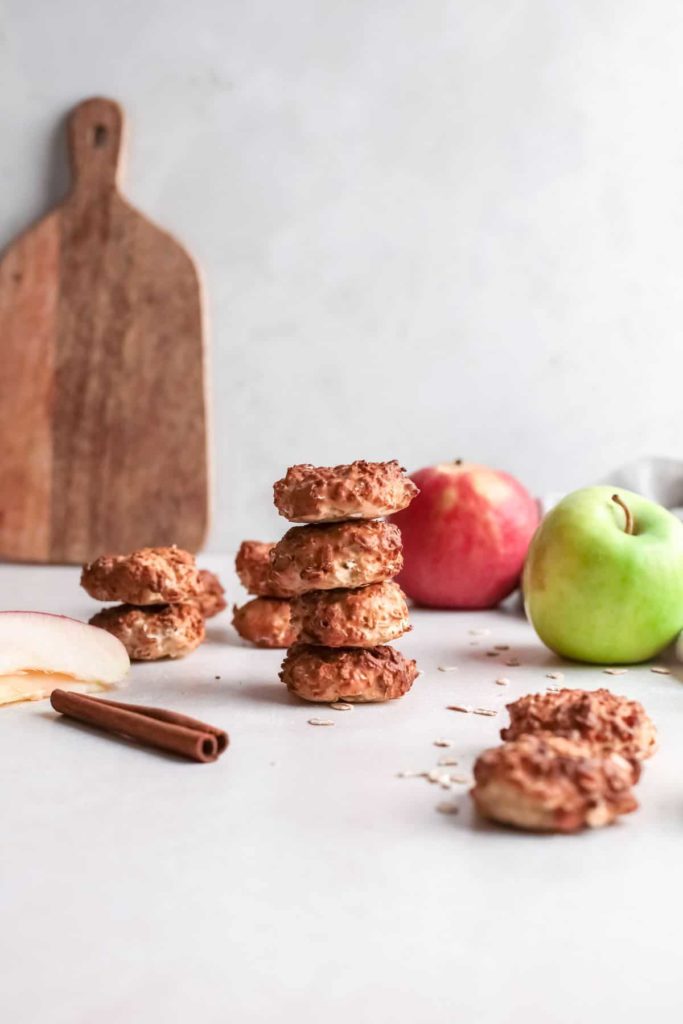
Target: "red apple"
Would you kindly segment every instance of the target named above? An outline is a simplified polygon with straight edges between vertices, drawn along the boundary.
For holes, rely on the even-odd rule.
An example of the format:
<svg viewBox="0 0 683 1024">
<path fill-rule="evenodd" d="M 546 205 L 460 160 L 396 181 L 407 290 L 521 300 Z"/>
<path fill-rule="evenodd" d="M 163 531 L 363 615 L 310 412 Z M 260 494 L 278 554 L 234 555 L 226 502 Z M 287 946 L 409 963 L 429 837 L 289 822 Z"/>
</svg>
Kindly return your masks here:
<svg viewBox="0 0 683 1024">
<path fill-rule="evenodd" d="M 458 461 L 422 469 L 411 476 L 421 492 L 408 507 L 390 518 L 401 530 L 404 548 L 404 567 L 397 580 L 409 596 L 420 605 L 440 608 L 479 609 L 494 607 L 517 587 L 528 547 L 539 520 L 538 505 L 524 487 L 509 474 L 482 466 Z"/>
</svg>

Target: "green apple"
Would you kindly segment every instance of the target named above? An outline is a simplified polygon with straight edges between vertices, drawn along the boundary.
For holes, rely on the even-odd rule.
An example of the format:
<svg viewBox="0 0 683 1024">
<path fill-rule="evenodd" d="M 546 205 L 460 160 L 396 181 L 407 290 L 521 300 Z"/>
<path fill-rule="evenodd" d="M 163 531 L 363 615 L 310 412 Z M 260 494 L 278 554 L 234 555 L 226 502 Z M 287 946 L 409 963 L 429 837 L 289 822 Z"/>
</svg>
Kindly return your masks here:
<svg viewBox="0 0 683 1024">
<path fill-rule="evenodd" d="M 569 494 L 545 516 L 531 543 L 524 569 L 523 586 L 527 614 L 542 641 L 558 654 L 575 660 L 598 663 L 636 663 L 652 657 L 673 641 L 683 627 L 683 523 L 663 507 L 635 493 L 615 487 L 594 486 Z"/>
</svg>

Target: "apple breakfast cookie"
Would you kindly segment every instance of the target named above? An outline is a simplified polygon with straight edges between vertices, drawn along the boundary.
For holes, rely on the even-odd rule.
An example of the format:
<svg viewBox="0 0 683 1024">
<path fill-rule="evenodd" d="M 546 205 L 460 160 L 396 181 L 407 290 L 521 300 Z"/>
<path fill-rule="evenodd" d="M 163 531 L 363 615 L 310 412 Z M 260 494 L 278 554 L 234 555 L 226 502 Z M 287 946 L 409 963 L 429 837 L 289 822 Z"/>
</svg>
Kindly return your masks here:
<svg viewBox="0 0 683 1024">
<path fill-rule="evenodd" d="M 132 660 L 145 661 L 166 658 L 179 658 L 191 652 L 201 644 L 205 636 L 204 617 L 196 600 L 183 603 L 140 607 L 124 604 L 102 610 L 90 619 L 90 624 L 106 630 L 122 642 Z"/>
<path fill-rule="evenodd" d="M 205 619 L 211 618 L 223 611 L 227 606 L 224 595 L 225 591 L 218 577 L 208 570 L 202 568 L 199 572 L 199 591 L 196 601 Z"/>
<path fill-rule="evenodd" d="M 193 554 L 174 547 L 143 548 L 126 555 L 104 555 L 82 568 L 81 585 L 91 597 L 99 601 L 116 602 L 141 606 L 183 602 L 196 597 L 200 590 L 199 575 Z"/>
<path fill-rule="evenodd" d="M 344 648 L 330 649 L 297 642 L 289 651 L 281 667 L 280 678 L 292 693 L 310 702 L 330 702 L 343 701 L 352 703 L 381 702 L 398 698 L 409 691 L 418 673 L 415 661 L 406 658 L 392 647 L 380 646 L 368 649 L 360 648 Z"/>
<path fill-rule="evenodd" d="M 344 647 L 362 647 L 371 648 L 398 638 L 411 629 L 405 597 L 400 587 L 395 582 L 383 582 L 356 589 L 343 589 L 316 591 L 301 595 L 292 601 L 292 620 L 302 642 L 322 645 L 335 648 Z"/>
<path fill-rule="evenodd" d="M 482 753 L 474 764 L 475 787 L 470 791 L 476 807 L 483 816 L 504 824 L 531 831 L 568 833 L 587 827 L 598 827 L 612 823 L 618 816 L 636 810 L 638 805 L 630 789 L 639 777 L 639 766 L 616 753 L 600 754 L 588 744 L 549 734 L 525 735 Z"/>
<path fill-rule="evenodd" d="M 548 732 L 568 739 L 585 741 L 595 749 L 604 753 L 616 752 L 627 758 L 640 761 L 653 755 L 658 744 L 655 726 L 640 703 L 614 694 L 604 688 L 594 691 L 563 689 L 557 693 L 527 695 L 507 705 L 510 716 L 510 726 L 500 732 L 503 740 L 517 740 L 521 735 Z"/>
<path fill-rule="evenodd" d="M 291 597 L 294 592 L 288 589 L 282 580 L 271 577 L 271 553 L 275 547 L 275 543 L 250 540 L 244 540 L 240 546 L 235 561 L 235 568 L 240 581 L 247 592 L 255 596 L 278 597 Z"/>
<path fill-rule="evenodd" d="M 257 597 L 240 607 L 234 606 L 232 623 L 238 634 L 244 639 L 260 647 L 271 648 L 288 648 L 296 641 L 296 633 L 291 620 L 291 603 L 288 599 L 267 597 Z"/>
<path fill-rule="evenodd" d="M 406 507 L 419 491 L 396 460 L 376 464 L 360 460 L 350 464 L 331 467 L 317 467 L 307 464 L 296 465 L 288 469 L 285 477 L 274 484 L 274 502 L 280 514 L 290 521 L 303 523 L 334 522 L 350 519 L 373 519 L 392 514 Z"/>
<path fill-rule="evenodd" d="M 345 522 L 292 527 L 274 547 L 270 556 L 270 577 L 279 590 L 299 594 L 314 590 L 358 587 L 390 579 L 399 573 L 403 564 L 401 533 L 397 526 L 383 521 L 349 521 Z"/>
</svg>

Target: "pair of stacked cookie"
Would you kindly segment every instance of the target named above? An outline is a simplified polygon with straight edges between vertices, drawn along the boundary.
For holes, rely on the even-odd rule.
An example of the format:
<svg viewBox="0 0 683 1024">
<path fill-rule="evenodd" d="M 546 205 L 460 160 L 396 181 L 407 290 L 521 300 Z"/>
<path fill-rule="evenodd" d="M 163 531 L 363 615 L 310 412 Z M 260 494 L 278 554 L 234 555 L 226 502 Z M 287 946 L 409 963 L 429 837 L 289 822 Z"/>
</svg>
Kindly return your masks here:
<svg viewBox="0 0 683 1024">
<path fill-rule="evenodd" d="M 597 827 L 611 823 L 619 816 L 638 808 L 631 788 L 640 778 L 641 762 L 655 753 L 657 740 L 655 727 L 640 703 L 611 693 L 606 689 L 591 691 L 564 689 L 556 693 L 530 694 L 508 705 L 511 725 L 501 731 L 502 745 L 483 752 L 474 765 L 475 785 L 471 794 L 479 812 L 487 818 L 522 829 L 550 832 L 573 832 L 585 827 Z"/>
<path fill-rule="evenodd" d="M 368 702 L 395 699 L 409 690 L 417 674 L 416 664 L 388 645 L 410 629 L 406 600 L 399 586 L 391 580 L 402 569 L 402 542 L 397 527 L 380 519 L 408 506 L 418 490 L 397 462 L 378 463 L 358 462 L 334 467 L 294 466 L 274 485 L 274 500 L 279 513 L 291 522 L 306 524 L 291 528 L 270 553 L 269 580 L 281 593 L 291 594 L 291 632 L 297 637 L 282 666 L 280 678 L 292 692 L 307 700 L 317 702 Z"/>
<path fill-rule="evenodd" d="M 291 620 L 291 598 L 294 594 L 282 584 L 271 577 L 271 554 L 275 547 L 275 543 L 246 540 L 240 546 L 235 561 L 236 572 L 243 586 L 253 598 L 240 607 L 234 605 L 232 623 L 239 635 L 249 642 L 263 648 L 288 648 L 296 639 Z"/>
<path fill-rule="evenodd" d="M 169 548 L 144 548 L 126 555 L 104 555 L 82 568 L 81 585 L 92 598 L 104 602 L 119 602 L 113 607 L 105 609 L 90 618 L 90 624 L 104 629 L 116 636 L 125 646 L 131 660 L 152 660 L 183 657 L 200 645 L 205 637 L 205 621 L 225 608 L 224 591 L 217 577 L 207 570 L 199 570 L 193 555 L 174 546 Z"/>
</svg>

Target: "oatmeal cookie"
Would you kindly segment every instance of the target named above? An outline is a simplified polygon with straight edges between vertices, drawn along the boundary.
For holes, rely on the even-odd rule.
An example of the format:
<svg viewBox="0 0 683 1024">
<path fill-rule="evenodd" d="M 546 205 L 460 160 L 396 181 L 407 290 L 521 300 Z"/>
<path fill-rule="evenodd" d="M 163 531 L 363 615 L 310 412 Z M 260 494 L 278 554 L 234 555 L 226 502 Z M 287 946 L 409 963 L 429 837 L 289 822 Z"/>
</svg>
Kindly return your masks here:
<svg viewBox="0 0 683 1024">
<path fill-rule="evenodd" d="M 288 599 L 263 597 L 256 597 L 240 607 L 234 606 L 232 623 L 239 635 L 244 639 L 260 647 L 271 648 L 288 648 L 296 641 L 296 633 L 291 620 L 291 604 Z"/>
<path fill-rule="evenodd" d="M 116 602 L 139 606 L 180 603 L 196 597 L 200 589 L 199 576 L 194 556 L 174 546 L 166 548 L 143 548 L 126 555 L 104 555 L 82 568 L 81 585 L 91 597 L 99 601 Z"/>
<path fill-rule="evenodd" d="M 361 460 L 351 464 L 332 467 L 317 467 L 307 464 L 296 465 L 288 469 L 286 476 L 274 484 L 274 502 L 280 514 L 292 522 L 306 523 L 343 521 L 349 519 L 372 519 L 392 514 L 408 506 L 418 492 L 416 485 L 411 481 L 397 461 L 371 463 Z"/>
<path fill-rule="evenodd" d="M 235 561 L 235 568 L 240 581 L 249 594 L 256 596 L 273 597 L 288 597 L 293 596 L 294 591 L 290 590 L 282 580 L 271 578 L 271 553 L 276 545 L 272 542 L 263 542 L 251 540 L 244 540 L 240 546 Z"/>
<path fill-rule="evenodd" d="M 574 832 L 586 827 L 598 827 L 612 823 L 618 816 L 635 810 L 638 805 L 630 789 L 639 777 L 639 765 L 615 753 L 602 755 L 588 744 L 549 734 L 525 735 L 482 753 L 474 764 L 475 787 L 470 791 L 476 807 L 484 817 L 521 829 L 544 832 Z"/>
<path fill-rule="evenodd" d="M 411 629 L 405 597 L 400 587 L 394 582 L 383 582 L 356 589 L 342 589 L 310 592 L 299 596 L 292 603 L 292 620 L 302 642 L 332 647 L 361 647 L 372 648 L 396 639 Z"/>
<path fill-rule="evenodd" d="M 196 600 L 205 619 L 212 618 L 224 610 L 227 606 L 224 595 L 225 591 L 218 577 L 208 570 L 203 569 L 199 571 L 199 579 L 200 589 Z"/>
<path fill-rule="evenodd" d="M 326 590 L 336 588 L 354 588 L 391 579 L 399 573 L 403 565 L 401 534 L 397 526 L 383 521 L 346 521 L 348 522 L 292 527 L 274 547 L 270 556 L 270 578 L 279 588 L 298 595 L 313 590 Z"/>
<path fill-rule="evenodd" d="M 280 678 L 292 693 L 311 702 L 331 702 L 342 701 L 356 703 L 389 701 L 398 698 L 409 691 L 418 673 L 416 663 L 389 646 L 380 646 L 369 649 L 357 648 L 342 648 L 332 649 L 298 643 L 289 649 L 281 669 Z"/>
<path fill-rule="evenodd" d="M 204 641 L 205 633 L 204 618 L 198 604 L 194 601 L 184 603 L 139 607 L 126 604 L 104 609 L 90 619 L 90 624 L 106 630 L 122 642 L 132 660 L 143 661 L 182 657 L 197 648 Z"/>
<path fill-rule="evenodd" d="M 642 760 L 651 756 L 656 750 L 657 736 L 655 727 L 640 703 L 614 694 L 604 688 L 594 691 L 563 689 L 557 693 L 527 695 L 507 705 L 510 716 L 510 726 L 500 732 L 503 740 L 514 740 L 525 734 L 548 732 L 573 740 L 585 741 L 599 751 L 619 753 L 628 759 Z"/>
</svg>

